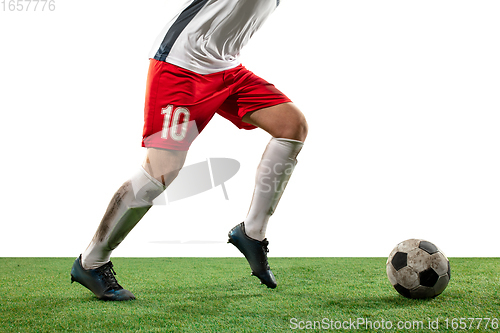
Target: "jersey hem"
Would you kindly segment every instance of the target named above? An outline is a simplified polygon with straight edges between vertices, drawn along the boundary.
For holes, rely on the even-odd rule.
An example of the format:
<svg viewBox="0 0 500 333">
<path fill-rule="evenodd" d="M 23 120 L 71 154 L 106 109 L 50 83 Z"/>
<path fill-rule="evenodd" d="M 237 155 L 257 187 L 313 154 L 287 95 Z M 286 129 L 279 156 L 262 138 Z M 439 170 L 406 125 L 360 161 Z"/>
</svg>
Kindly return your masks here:
<svg viewBox="0 0 500 333">
<path fill-rule="evenodd" d="M 216 73 L 232 69 L 237 67 L 242 64 L 239 62 L 231 63 L 231 65 L 226 67 L 220 68 L 208 69 L 210 68 L 202 68 L 190 65 L 190 64 L 177 59 L 171 59 L 167 58 L 164 62 L 168 63 L 193 72 L 202 75 L 207 75 Z M 159 60 L 157 61 L 161 61 L 163 60 Z"/>
</svg>

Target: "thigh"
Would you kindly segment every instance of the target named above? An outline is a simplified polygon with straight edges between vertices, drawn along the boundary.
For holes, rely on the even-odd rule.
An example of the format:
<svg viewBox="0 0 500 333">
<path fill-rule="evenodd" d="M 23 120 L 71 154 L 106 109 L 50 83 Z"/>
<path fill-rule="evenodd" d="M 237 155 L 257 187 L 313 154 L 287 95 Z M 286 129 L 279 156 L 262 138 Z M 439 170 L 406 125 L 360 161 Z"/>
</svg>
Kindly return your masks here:
<svg viewBox="0 0 500 333">
<path fill-rule="evenodd" d="M 147 83 L 142 147 L 187 151 L 190 145 L 211 119 L 220 106 L 229 95 L 228 88 L 224 85 L 222 72 L 206 75 L 201 75 L 168 63 L 151 59 Z"/>
<path fill-rule="evenodd" d="M 260 126 L 245 121 L 243 118 L 246 114 L 262 109 L 272 107 L 281 104 L 291 102 L 289 98 L 272 84 L 261 78 L 240 65 L 240 66 L 227 72 L 224 77 L 225 84 L 228 86 L 230 94 L 218 110 L 217 113 L 234 123 L 237 127 L 245 129 L 252 129 Z"/>
<path fill-rule="evenodd" d="M 246 113 L 242 120 L 263 129 L 276 138 L 283 138 L 301 141 L 305 141 L 308 130 L 308 126 L 305 118 L 302 112 L 292 103 L 285 103 L 265 108 Z"/>
</svg>

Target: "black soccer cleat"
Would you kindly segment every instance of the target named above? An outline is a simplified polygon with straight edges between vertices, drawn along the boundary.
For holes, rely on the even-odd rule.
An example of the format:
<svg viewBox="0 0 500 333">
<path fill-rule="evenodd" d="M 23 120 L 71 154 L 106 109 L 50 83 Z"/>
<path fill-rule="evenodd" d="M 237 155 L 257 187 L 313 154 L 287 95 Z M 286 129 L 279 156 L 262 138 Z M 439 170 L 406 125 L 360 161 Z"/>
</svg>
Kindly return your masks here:
<svg viewBox="0 0 500 333">
<path fill-rule="evenodd" d="M 134 300 L 135 296 L 129 291 L 125 289 L 120 285 L 118 283 L 115 277 L 116 273 L 113 269 L 113 265 L 111 261 L 95 269 L 90 269 L 88 270 L 84 269 L 81 263 L 81 254 L 75 261 L 71 270 L 71 283 L 76 281 L 94 293 L 100 300 L 111 301 L 119 301 Z"/>
<path fill-rule="evenodd" d="M 266 285 L 269 288 L 276 288 L 277 284 L 276 280 L 269 266 L 267 256 L 269 242 L 265 239 L 262 241 L 255 240 L 246 235 L 245 231 L 244 222 L 243 222 L 232 228 L 228 235 L 228 243 L 230 243 L 237 247 L 240 252 L 245 256 L 252 270 L 252 274 L 260 279 L 261 283 Z"/>
</svg>

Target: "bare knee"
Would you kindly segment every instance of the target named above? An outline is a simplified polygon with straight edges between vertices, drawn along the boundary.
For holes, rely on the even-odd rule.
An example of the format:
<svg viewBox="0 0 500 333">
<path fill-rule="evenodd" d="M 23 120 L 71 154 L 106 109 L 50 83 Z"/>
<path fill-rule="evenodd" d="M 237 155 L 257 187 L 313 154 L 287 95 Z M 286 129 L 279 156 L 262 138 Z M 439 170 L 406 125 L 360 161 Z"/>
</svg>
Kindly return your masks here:
<svg viewBox="0 0 500 333">
<path fill-rule="evenodd" d="M 290 139 L 304 142 L 307 136 L 308 132 L 308 125 L 304 116 L 301 112 L 300 114 L 286 122 L 283 126 L 279 127 L 273 134 L 273 137 Z"/>
<path fill-rule="evenodd" d="M 262 109 L 248 113 L 243 117 L 243 121 L 252 124 L 261 128 L 276 138 L 283 138 L 301 141 L 306 139 L 308 132 L 308 125 L 304 115 L 293 103 L 284 103 L 271 107 Z"/>
<path fill-rule="evenodd" d="M 168 186 L 177 176 L 184 164 L 185 159 L 187 155 L 187 151 L 180 151 L 168 150 L 153 148 L 148 148 L 145 160 L 144 159 L 143 167 L 151 176 L 163 183 L 163 185 Z"/>
</svg>

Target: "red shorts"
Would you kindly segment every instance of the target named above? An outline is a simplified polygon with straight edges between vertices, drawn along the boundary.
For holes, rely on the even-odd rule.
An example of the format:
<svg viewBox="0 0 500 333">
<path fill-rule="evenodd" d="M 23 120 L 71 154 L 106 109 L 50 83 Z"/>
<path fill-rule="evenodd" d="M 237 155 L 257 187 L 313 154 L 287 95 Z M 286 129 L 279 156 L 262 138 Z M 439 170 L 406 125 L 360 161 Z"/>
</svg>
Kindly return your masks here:
<svg viewBox="0 0 500 333">
<path fill-rule="evenodd" d="M 253 129 L 256 127 L 240 120 L 246 113 L 260 109 L 273 106 L 291 101 L 286 96 L 269 83 L 254 74 L 241 65 L 235 68 L 228 70 L 206 75 L 199 74 L 162 61 L 150 59 L 150 64 L 147 83 L 145 107 L 145 120 L 143 134 L 142 146 L 176 150 L 188 150 L 191 144 L 216 113 L 229 120 L 240 129 Z"/>
</svg>

